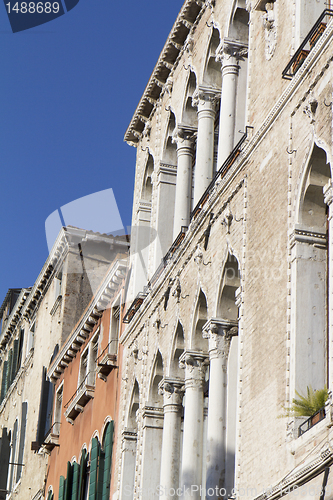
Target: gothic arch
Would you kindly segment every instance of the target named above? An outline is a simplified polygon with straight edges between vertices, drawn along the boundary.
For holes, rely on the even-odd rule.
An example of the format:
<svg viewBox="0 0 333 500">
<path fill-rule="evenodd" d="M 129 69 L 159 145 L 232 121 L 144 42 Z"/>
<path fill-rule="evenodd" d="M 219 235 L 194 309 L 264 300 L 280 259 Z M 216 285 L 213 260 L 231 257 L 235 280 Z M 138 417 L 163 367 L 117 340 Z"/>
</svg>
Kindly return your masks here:
<svg viewBox="0 0 333 500">
<path fill-rule="evenodd" d="M 174 112 L 170 108 L 169 115 L 169 119 L 167 123 L 167 127 L 165 133 L 165 137 L 163 153 L 163 162 L 173 165 L 177 165 L 177 145 L 173 138 L 173 134 L 175 130 L 177 122 Z"/>
<path fill-rule="evenodd" d="M 196 107 L 192 106 L 192 98 L 195 91 L 197 87 L 197 80 L 196 73 L 190 69 L 185 88 L 187 89 L 185 90 L 182 111 L 182 116 L 181 123 L 187 125 L 197 127 L 197 111 Z"/>
<path fill-rule="evenodd" d="M 160 350 L 158 350 L 154 358 L 154 360 L 150 378 L 149 390 L 149 394 L 148 398 L 149 402 L 155 405 L 162 406 L 163 404 L 163 398 L 161 394 L 159 394 L 158 386 L 162 379 L 164 374 L 163 369 L 163 359 Z"/>
<path fill-rule="evenodd" d="M 137 426 L 136 421 L 136 412 L 139 408 L 139 399 L 140 395 L 139 386 L 137 379 L 135 378 L 133 385 L 129 402 L 126 413 L 126 417 L 125 424 L 126 422 L 126 427 L 134 429 L 136 429 Z"/>
<path fill-rule="evenodd" d="M 240 268 L 238 260 L 234 254 L 229 250 L 224 263 L 217 296 L 216 309 L 216 317 L 218 318 L 237 321 L 238 317 L 238 308 L 235 302 L 235 292 L 240 286 Z"/>
<path fill-rule="evenodd" d="M 221 43 L 220 37 L 220 33 L 218 29 L 214 27 L 212 27 L 207 50 L 206 54 L 205 63 L 203 70 L 203 83 L 206 85 L 217 88 L 221 88 L 222 79 L 221 68 L 221 63 L 218 61 L 216 61 L 216 54 L 217 50 Z"/>
<path fill-rule="evenodd" d="M 190 345 L 191 349 L 202 351 L 208 351 L 208 341 L 202 337 L 202 328 L 208 319 L 208 305 L 206 296 L 200 287 L 198 297 L 196 303 L 195 310 L 192 327 Z"/>
<path fill-rule="evenodd" d="M 153 157 L 149 152 L 147 160 L 144 173 L 143 178 L 141 193 L 141 199 L 145 201 L 150 202 L 152 201 L 152 192 L 153 188 L 152 179 L 152 174 L 154 170 L 154 161 Z"/>
<path fill-rule="evenodd" d="M 181 322 L 178 320 L 176 328 L 174 334 L 172 343 L 172 347 L 170 353 L 169 376 L 171 377 L 175 377 L 184 378 L 184 371 L 179 368 L 179 358 L 185 349 L 185 341 L 183 328 Z"/>
</svg>

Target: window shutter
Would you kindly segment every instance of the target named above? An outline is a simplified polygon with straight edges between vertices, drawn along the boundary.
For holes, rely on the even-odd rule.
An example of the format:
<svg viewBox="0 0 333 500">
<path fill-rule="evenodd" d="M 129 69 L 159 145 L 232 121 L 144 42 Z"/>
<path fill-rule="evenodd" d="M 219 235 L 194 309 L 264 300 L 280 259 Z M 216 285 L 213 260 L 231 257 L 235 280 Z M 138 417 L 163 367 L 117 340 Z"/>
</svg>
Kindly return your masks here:
<svg viewBox="0 0 333 500">
<path fill-rule="evenodd" d="M 110 496 L 111 469 L 112 461 L 113 436 L 114 430 L 114 423 L 112 420 L 107 426 L 105 434 L 104 443 L 104 450 L 105 456 L 104 463 L 103 478 L 103 482 L 102 495 L 101 500 L 109 500 Z"/>
<path fill-rule="evenodd" d="M 9 489 L 10 493 L 12 490 L 13 484 L 14 468 L 15 466 L 12 464 L 15 463 L 16 449 L 17 439 L 18 421 L 16 420 L 14 424 L 13 432 L 12 445 L 11 461 L 12 463 L 10 470 L 10 474 Z"/>
<path fill-rule="evenodd" d="M 13 382 L 15 378 L 17 371 L 18 358 L 19 340 L 17 339 L 18 340 L 14 340 L 13 355 L 12 367 L 11 374 L 11 382 Z"/>
<path fill-rule="evenodd" d="M 97 486 L 98 463 L 99 455 L 99 443 L 97 438 L 93 438 L 92 443 L 91 453 L 90 470 L 89 493 L 88 500 L 96 500 Z"/>
<path fill-rule="evenodd" d="M 53 500 L 53 493 L 51 489 L 48 494 L 47 500 Z"/>
<path fill-rule="evenodd" d="M 65 480 L 64 476 L 60 476 L 59 487 L 59 493 L 58 500 L 64 500 L 65 486 Z"/>
<path fill-rule="evenodd" d="M 72 489 L 71 496 L 70 500 L 78 500 L 78 493 L 80 474 L 80 466 L 78 463 L 74 462 L 73 465 L 73 470 Z"/>
<path fill-rule="evenodd" d="M 104 470 L 105 454 L 103 450 L 100 450 L 98 468 L 98 475 L 97 494 L 97 500 L 102 500 L 103 488 Z"/>
<path fill-rule="evenodd" d="M 0 500 L 5 500 L 6 496 L 7 482 L 9 463 L 10 451 L 10 433 L 7 434 L 7 428 L 3 428 L 2 433 L 2 437 L 0 441 Z"/>
<path fill-rule="evenodd" d="M 36 440 L 40 446 L 43 442 L 46 434 L 49 430 L 51 426 L 52 422 L 52 414 L 54 391 L 54 387 L 52 383 L 46 380 L 46 367 L 43 367 L 42 376 L 42 382 L 39 412 Z"/>
<path fill-rule="evenodd" d="M 21 425 L 20 438 L 19 449 L 18 460 L 18 464 L 22 464 L 23 462 L 24 449 L 25 441 L 26 428 L 27 414 L 27 410 L 28 404 L 29 403 L 26 402 L 22 403 Z M 18 465 L 17 470 L 16 483 L 20 480 L 22 473 L 22 465 Z"/>
<path fill-rule="evenodd" d="M 71 463 L 69 462 L 67 462 L 67 474 L 65 488 L 64 500 L 71 500 L 72 485 L 73 473 L 73 467 Z"/>
<path fill-rule="evenodd" d="M 78 490 L 78 499 L 81 500 L 83 497 L 86 482 L 87 464 L 87 454 L 85 448 L 82 452 L 81 456 L 80 467 L 79 481 Z"/>
<path fill-rule="evenodd" d="M 24 340 L 24 330 L 22 327 L 20 331 L 19 344 L 18 361 L 18 369 L 21 367 L 22 359 L 23 344 Z"/>
<path fill-rule="evenodd" d="M 7 377 L 8 365 L 8 361 L 5 361 L 4 363 L 2 376 L 1 395 L 1 401 L 3 400 L 6 394 L 7 390 Z"/>
<path fill-rule="evenodd" d="M 7 392 L 9 387 L 10 387 L 12 381 L 11 377 L 12 373 L 12 369 L 13 353 L 13 349 L 10 349 L 8 357 L 8 361 L 7 376 L 7 388 L 6 392 Z"/>
</svg>

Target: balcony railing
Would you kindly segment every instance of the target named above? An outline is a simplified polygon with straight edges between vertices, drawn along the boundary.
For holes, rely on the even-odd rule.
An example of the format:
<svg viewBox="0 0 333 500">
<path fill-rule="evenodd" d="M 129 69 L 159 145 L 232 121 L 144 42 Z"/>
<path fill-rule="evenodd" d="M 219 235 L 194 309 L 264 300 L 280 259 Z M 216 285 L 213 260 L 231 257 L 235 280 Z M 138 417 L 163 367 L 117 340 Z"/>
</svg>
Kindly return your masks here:
<svg viewBox="0 0 333 500">
<path fill-rule="evenodd" d="M 117 364 L 117 354 L 113 353 L 110 353 L 111 346 L 117 343 L 118 339 L 112 339 L 98 357 L 97 360 L 97 373 L 99 378 L 105 381 L 110 372 L 114 369 L 118 367 Z"/>
<path fill-rule="evenodd" d="M 298 428 L 298 436 L 300 436 L 306 432 L 315 425 L 319 422 L 324 419 L 326 415 L 325 412 L 325 408 L 323 407 L 313 415 L 303 422 Z"/>
<path fill-rule="evenodd" d="M 197 216 L 208 199 L 214 187 L 216 182 L 219 178 L 223 178 L 241 152 L 241 148 L 247 137 L 248 133 L 248 129 L 253 128 L 248 126 L 247 125 L 245 132 L 230 154 L 222 165 L 220 169 L 216 172 L 212 180 L 208 186 L 197 204 L 193 210 L 190 215 L 190 220 L 194 219 Z"/>
<path fill-rule="evenodd" d="M 296 73 L 302 65 L 310 52 L 317 42 L 325 30 L 328 23 L 333 15 L 333 10 L 329 9 L 325 9 L 316 22 L 310 31 L 304 39 L 302 43 L 293 56 L 285 68 L 282 73 L 282 78 L 291 80 Z"/>
<path fill-rule="evenodd" d="M 82 412 L 84 407 L 88 402 L 88 401 L 94 397 L 95 387 L 95 371 L 90 371 L 85 377 L 81 384 L 78 387 L 68 402 L 63 406 L 66 408 L 65 415 L 67 421 L 72 422 L 76 418 L 78 414 Z"/>
</svg>

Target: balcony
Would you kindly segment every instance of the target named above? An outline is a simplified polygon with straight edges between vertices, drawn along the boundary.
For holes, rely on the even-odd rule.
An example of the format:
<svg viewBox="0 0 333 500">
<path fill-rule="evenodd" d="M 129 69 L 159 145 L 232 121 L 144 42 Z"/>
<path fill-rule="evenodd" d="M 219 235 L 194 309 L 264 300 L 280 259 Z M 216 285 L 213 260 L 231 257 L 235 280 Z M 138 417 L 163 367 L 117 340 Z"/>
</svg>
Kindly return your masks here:
<svg viewBox="0 0 333 500">
<path fill-rule="evenodd" d="M 298 436 L 301 436 L 315 425 L 324 419 L 326 415 L 325 411 L 325 407 L 323 407 L 313 415 L 303 422 L 298 428 Z"/>
<path fill-rule="evenodd" d="M 285 68 L 282 73 L 282 78 L 286 79 L 291 80 L 292 78 L 300 68 L 306 59 L 309 54 L 316 44 L 324 32 L 328 23 L 333 15 L 333 10 L 329 9 L 325 9 L 312 28 L 305 38 L 302 43 L 293 56 Z"/>
<path fill-rule="evenodd" d="M 118 368 L 117 363 L 117 355 L 109 352 L 110 348 L 114 341 L 111 340 L 107 346 L 100 355 L 97 359 L 97 370 L 98 378 L 106 382 L 108 376 L 113 369 Z"/>
<path fill-rule="evenodd" d="M 59 439 L 61 422 L 55 422 L 51 427 L 47 433 L 42 444 L 43 449 L 47 452 L 46 453 L 50 454 L 52 450 L 56 447 L 59 447 Z"/>
<path fill-rule="evenodd" d="M 67 422 L 73 424 L 75 419 L 79 414 L 83 412 L 84 406 L 94 397 L 95 387 L 95 370 L 88 373 L 83 381 L 79 386 L 69 401 L 65 404 L 64 408 L 66 408 L 65 415 Z"/>
</svg>

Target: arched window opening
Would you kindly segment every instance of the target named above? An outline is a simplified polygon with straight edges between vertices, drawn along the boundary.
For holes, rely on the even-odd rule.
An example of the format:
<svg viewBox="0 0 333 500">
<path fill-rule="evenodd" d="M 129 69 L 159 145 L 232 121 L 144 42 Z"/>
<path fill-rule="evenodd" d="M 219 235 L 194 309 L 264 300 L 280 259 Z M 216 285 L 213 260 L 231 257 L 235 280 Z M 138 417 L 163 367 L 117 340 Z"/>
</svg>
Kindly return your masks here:
<svg viewBox="0 0 333 500">
<path fill-rule="evenodd" d="M 196 76 L 194 72 L 190 71 L 189 79 L 188 80 L 187 87 L 185 95 L 183 111 L 182 119 L 182 123 L 193 127 L 197 127 L 197 108 L 192 105 L 192 98 L 197 86 Z"/>
<path fill-rule="evenodd" d="M 328 270 L 328 257 L 327 246 L 328 238 L 327 207 L 324 201 L 323 187 L 327 184 L 331 177 L 330 165 L 327 163 L 325 151 L 314 145 L 300 191 L 297 218 L 298 222 L 295 226 L 291 241 L 292 255 L 291 263 L 292 267 L 292 313 L 291 358 L 291 400 L 295 395 L 295 390 L 305 395 L 309 386 L 315 389 L 323 389 L 328 382 L 327 350 L 328 346 L 328 292 L 327 288 Z"/>
<path fill-rule="evenodd" d="M 173 138 L 173 134 L 176 126 L 176 121 L 174 113 L 170 110 L 170 115 L 168 125 L 166 137 L 165 146 L 163 154 L 163 162 L 172 165 L 177 165 L 177 145 Z"/>
<path fill-rule="evenodd" d="M 158 351 L 154 364 L 151 377 L 150 389 L 149 394 L 149 403 L 160 406 L 162 407 L 163 403 L 163 398 L 159 391 L 158 387 L 163 377 L 163 362 L 162 357 L 160 351 Z"/>
<path fill-rule="evenodd" d="M 207 55 L 204 76 L 203 80 L 205 85 L 212 86 L 217 88 L 221 88 L 222 75 L 221 74 L 221 63 L 216 60 L 216 51 L 220 44 L 220 37 L 218 29 L 213 28 Z"/>
<path fill-rule="evenodd" d="M 145 201 L 151 202 L 152 200 L 152 181 L 151 176 L 154 170 L 154 161 L 152 155 L 149 154 L 149 156 L 147 162 L 144 176 L 142 192 L 142 196 L 141 198 Z"/>
<path fill-rule="evenodd" d="M 136 415 L 139 408 L 139 386 L 137 380 L 135 380 L 130 401 L 125 428 L 122 435 L 123 441 L 122 450 L 121 476 L 120 497 L 121 500 L 125 500 L 129 497 L 133 497 L 134 493 L 135 473 L 135 469 L 137 449 L 137 424 Z"/>
<path fill-rule="evenodd" d="M 175 377 L 184 378 L 184 371 L 179 366 L 179 359 L 181 355 L 184 351 L 185 347 L 184 335 L 182 326 L 179 322 L 177 326 L 174 342 L 173 353 L 170 368 L 170 376 Z"/>
<path fill-rule="evenodd" d="M 238 318 L 238 308 L 235 303 L 235 294 L 240 285 L 240 276 L 237 258 L 230 254 L 229 253 L 225 266 L 221 286 L 221 290 L 218 304 L 217 309 L 217 317 L 223 319 L 228 320 L 232 320 L 236 321 Z"/>
<path fill-rule="evenodd" d="M 192 340 L 192 349 L 199 350 L 207 352 L 208 350 L 208 343 L 207 339 L 204 339 L 202 333 L 202 327 L 206 322 L 208 318 L 208 311 L 206 298 L 204 293 L 200 289 L 200 292 L 197 303 L 195 316 L 193 337 Z"/>
</svg>

